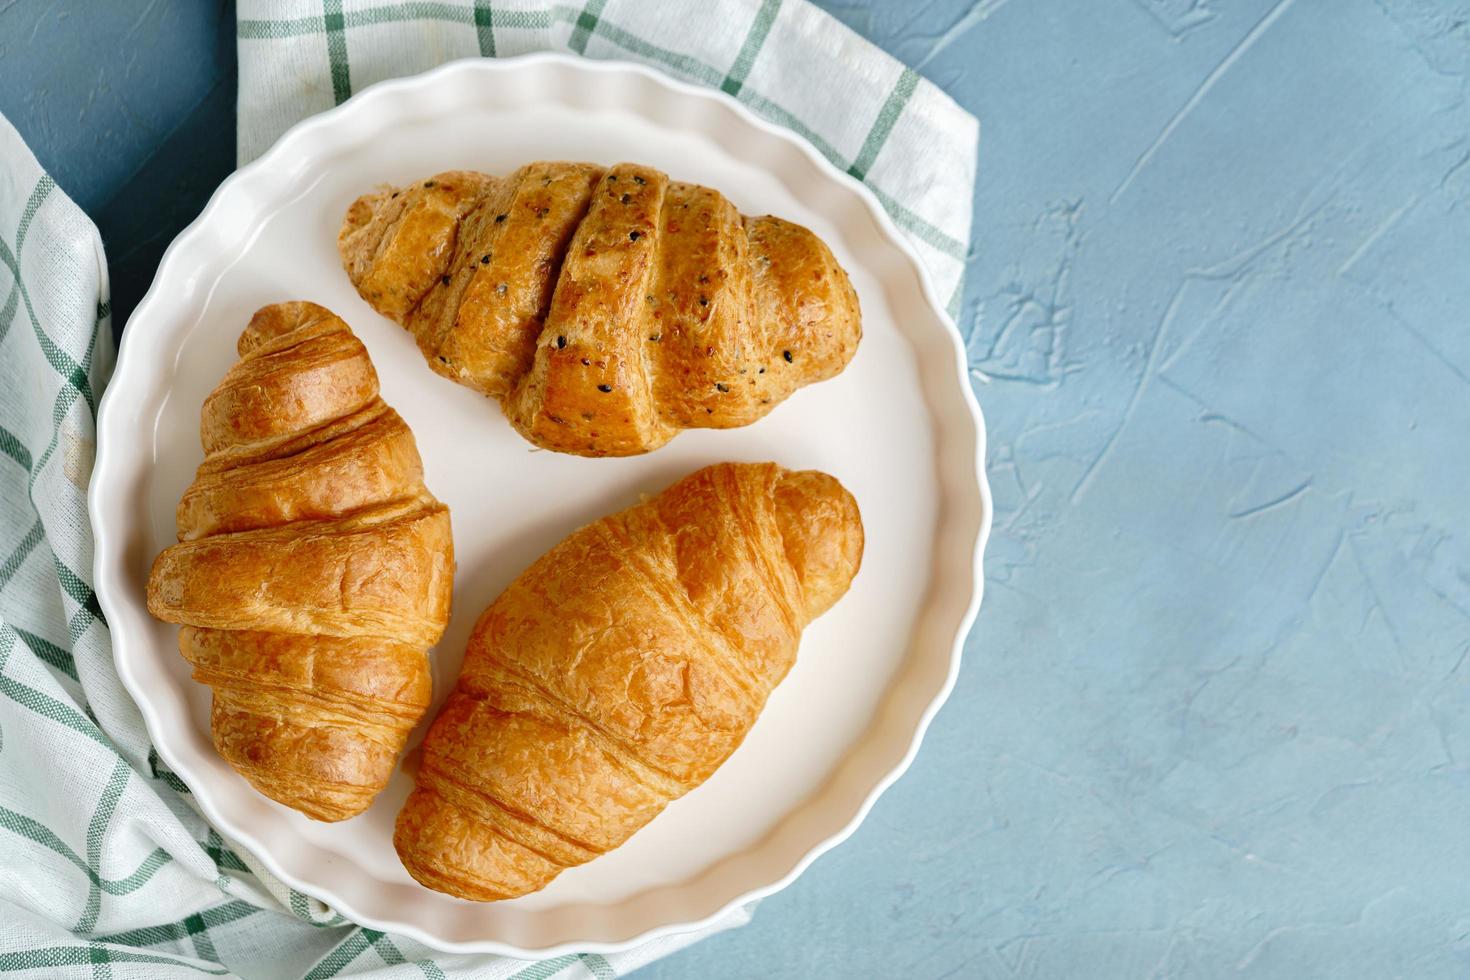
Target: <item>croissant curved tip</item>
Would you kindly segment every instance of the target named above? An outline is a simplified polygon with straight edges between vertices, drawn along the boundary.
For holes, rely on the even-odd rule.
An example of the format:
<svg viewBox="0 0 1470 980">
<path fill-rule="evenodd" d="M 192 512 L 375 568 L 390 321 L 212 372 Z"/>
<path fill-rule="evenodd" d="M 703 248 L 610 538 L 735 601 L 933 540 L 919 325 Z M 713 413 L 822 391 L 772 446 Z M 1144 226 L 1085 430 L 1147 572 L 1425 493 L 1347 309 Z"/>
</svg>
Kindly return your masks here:
<svg viewBox="0 0 1470 980">
<path fill-rule="evenodd" d="M 355 199 L 348 209 L 339 233 L 339 242 L 349 237 L 351 233 L 366 225 L 373 217 L 378 203 L 391 192 L 380 189 L 371 193 L 362 195 Z"/>
<path fill-rule="evenodd" d="M 404 867 L 413 878 L 425 887 L 467 900 L 482 902 L 508 900 L 540 890 L 564 869 L 539 853 L 526 849 L 484 825 L 472 814 L 420 784 L 410 795 L 395 820 L 393 845 Z"/>
<path fill-rule="evenodd" d="M 305 788 L 296 779 L 279 779 L 264 773 L 242 771 L 246 779 L 258 792 L 319 822 L 336 823 L 357 816 L 370 806 L 375 795 L 373 791 L 343 791 L 326 788 L 319 789 Z"/>
<path fill-rule="evenodd" d="M 326 321 L 334 321 L 346 329 L 346 325 L 328 309 L 309 301 L 290 301 L 265 306 L 256 311 L 238 340 L 237 351 L 242 358 L 273 340 L 301 329 Z"/>
<path fill-rule="evenodd" d="M 864 532 L 859 509 L 854 498 L 836 478 L 818 470 L 783 471 L 775 489 L 777 515 L 788 558 L 802 583 L 808 622 L 820 616 L 846 593 L 860 566 L 864 547 Z"/>
</svg>

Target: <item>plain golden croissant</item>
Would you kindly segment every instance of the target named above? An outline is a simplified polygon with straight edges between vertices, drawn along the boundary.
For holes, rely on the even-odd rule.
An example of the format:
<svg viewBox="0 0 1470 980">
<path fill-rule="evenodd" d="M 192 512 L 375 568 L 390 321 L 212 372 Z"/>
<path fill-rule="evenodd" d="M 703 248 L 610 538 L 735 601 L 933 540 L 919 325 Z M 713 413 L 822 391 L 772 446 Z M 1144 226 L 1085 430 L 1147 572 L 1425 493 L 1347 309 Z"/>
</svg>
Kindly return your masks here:
<svg viewBox="0 0 1470 980">
<path fill-rule="evenodd" d="M 377 311 L 410 329 L 432 369 L 500 401 L 510 422 L 530 441 L 545 448 L 588 456 L 630 456 L 658 448 L 684 428 L 729 428 L 753 423 L 799 387 L 832 377 L 847 366 L 862 334 L 857 296 L 828 247 L 808 229 L 773 217 L 744 217 L 714 189 L 670 181 L 663 172 L 643 166 L 542 162 L 524 166 L 505 179 L 461 170 L 361 197 L 349 209 L 338 242 L 344 265 L 357 290 Z"/>
<path fill-rule="evenodd" d="M 448 510 L 426 490 L 415 440 L 402 418 L 379 398 L 377 377 L 366 350 L 341 319 L 313 303 L 286 303 L 260 309 L 238 340 L 239 360 L 205 401 L 200 433 L 206 457 L 177 508 L 178 541 L 156 557 L 148 587 L 148 607 L 156 618 L 184 625 L 178 641 L 196 679 L 213 687 L 212 732 L 218 752 L 263 794 L 319 820 L 341 820 L 363 811 L 387 782 L 404 741 L 430 702 L 431 680 L 425 650 L 440 638 L 449 616 L 453 562 Z"/>
<path fill-rule="evenodd" d="M 396 820 L 395 846 L 411 876 L 431 888 L 474 900 L 498 900 L 537 891 L 562 871 L 619 846 L 674 799 L 703 783 L 738 746 L 795 658 L 801 631 L 845 593 L 860 564 L 864 533 L 855 501 L 835 478 L 817 471 L 788 472 L 773 464 L 720 464 L 695 472 L 651 500 L 576 531 L 533 564 L 485 611 L 472 632 L 459 680 L 426 736 L 415 788 Z"/>
</svg>

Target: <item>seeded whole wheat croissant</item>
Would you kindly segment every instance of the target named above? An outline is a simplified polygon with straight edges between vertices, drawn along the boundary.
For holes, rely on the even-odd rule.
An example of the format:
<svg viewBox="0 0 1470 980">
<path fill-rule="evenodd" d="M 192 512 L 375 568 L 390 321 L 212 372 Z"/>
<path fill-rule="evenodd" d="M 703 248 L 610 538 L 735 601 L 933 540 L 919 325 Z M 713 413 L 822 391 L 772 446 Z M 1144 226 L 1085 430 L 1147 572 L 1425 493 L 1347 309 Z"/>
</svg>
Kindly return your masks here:
<svg viewBox="0 0 1470 980">
<path fill-rule="evenodd" d="M 740 744 L 774 688 L 794 663 L 801 631 L 845 593 L 860 564 L 864 533 L 855 502 L 835 478 L 816 471 L 790 472 L 771 464 L 724 464 L 697 471 L 649 501 L 577 530 L 534 563 L 484 612 L 471 635 L 459 680 L 426 736 L 416 787 L 398 816 L 394 843 L 411 876 L 430 888 L 478 901 L 510 898 L 540 889 L 559 873 L 620 845 L 672 801 L 705 781 Z"/>
<path fill-rule="evenodd" d="M 440 638 L 449 614 L 453 560 L 448 510 L 427 491 L 414 438 L 401 417 L 378 397 L 378 379 L 364 347 L 342 320 L 313 303 L 287 303 L 260 309 L 239 339 L 239 360 L 203 403 L 200 433 L 206 457 L 176 510 L 179 540 L 156 557 L 148 587 L 148 607 L 161 620 L 183 624 L 178 641 L 196 679 L 213 687 L 212 732 L 218 752 L 263 794 L 319 820 L 341 820 L 364 810 L 387 782 L 405 739 L 430 702 L 431 682 L 425 650 Z"/>
<path fill-rule="evenodd" d="M 544 162 L 527 165 L 505 178 L 458 170 L 361 197 L 348 210 L 338 244 L 350 281 L 376 310 L 410 330 L 433 370 L 499 400 L 509 420 L 527 439 L 541 447 L 588 456 L 634 455 L 658 448 L 684 428 L 729 428 L 753 423 L 799 387 L 832 377 L 846 367 L 862 335 L 858 302 L 846 274 L 822 240 L 801 226 L 773 217 L 744 217 L 714 189 L 670 181 L 664 173 L 645 166 Z"/>
</svg>

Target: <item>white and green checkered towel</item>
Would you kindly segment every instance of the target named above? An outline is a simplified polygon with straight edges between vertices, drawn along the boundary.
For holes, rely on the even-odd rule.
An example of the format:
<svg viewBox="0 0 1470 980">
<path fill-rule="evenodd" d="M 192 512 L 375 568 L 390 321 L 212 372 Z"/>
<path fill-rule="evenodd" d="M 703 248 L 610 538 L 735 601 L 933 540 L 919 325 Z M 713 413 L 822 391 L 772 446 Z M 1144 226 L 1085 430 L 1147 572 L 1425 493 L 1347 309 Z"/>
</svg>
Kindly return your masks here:
<svg viewBox="0 0 1470 980">
<path fill-rule="evenodd" d="M 533 964 L 489 955 L 442 955 L 406 939 L 355 926 L 273 878 L 219 836 L 189 804 L 187 787 L 154 754 L 140 716 L 113 671 L 107 627 L 90 586 L 92 551 L 85 501 L 94 452 L 96 403 L 111 366 L 107 273 L 98 231 L 39 167 L 14 129 L 0 116 L 0 975 L 46 977 L 166 977 L 190 975 L 538 978 L 617 976 L 748 916 L 739 911 L 699 935 L 667 938 L 621 954 L 568 956 Z M 722 88 L 764 116 L 799 131 L 839 166 L 866 181 L 918 247 L 943 295 L 958 301 L 975 165 L 977 123 L 937 90 L 802 0 L 593 0 L 575 8 L 541 1 L 357 3 L 352 0 L 239 0 L 239 158 L 249 161 L 296 120 L 339 102 L 364 85 L 461 57 L 553 49 L 649 62 L 679 76 Z"/>
</svg>

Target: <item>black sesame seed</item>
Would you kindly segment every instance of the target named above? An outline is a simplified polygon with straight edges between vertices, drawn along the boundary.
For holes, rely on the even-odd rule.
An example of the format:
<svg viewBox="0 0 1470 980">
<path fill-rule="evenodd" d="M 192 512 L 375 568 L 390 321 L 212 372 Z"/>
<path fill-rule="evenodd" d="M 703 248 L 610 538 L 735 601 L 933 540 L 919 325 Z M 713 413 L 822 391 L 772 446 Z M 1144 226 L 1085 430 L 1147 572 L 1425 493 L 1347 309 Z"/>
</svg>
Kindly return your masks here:
<svg viewBox="0 0 1470 980">
<path fill-rule="evenodd" d="M 500 223 L 505 221 L 508 214 L 502 213 L 496 216 L 495 221 L 496 223 Z"/>
<path fill-rule="evenodd" d="M 590 366 L 590 360 L 586 358 L 582 358 L 580 363 L 584 366 Z"/>
<path fill-rule="evenodd" d="M 646 181 L 643 177 L 635 175 L 633 178 L 634 182 L 640 185 L 646 184 Z"/>
<path fill-rule="evenodd" d="M 707 283 L 709 278 L 708 275 L 700 275 L 698 278 L 698 282 L 702 284 Z"/>
<path fill-rule="evenodd" d="M 641 232 L 636 230 L 629 232 L 629 240 L 635 241 L 641 237 Z"/>
<path fill-rule="evenodd" d="M 396 191 L 391 195 L 391 199 L 395 199 L 399 196 L 401 192 Z"/>
<path fill-rule="evenodd" d="M 657 343 L 661 341 L 661 334 L 654 334 L 649 337 L 649 341 L 652 342 Z"/>
<path fill-rule="evenodd" d="M 451 278 L 449 275 L 445 275 L 441 277 L 441 282 L 443 285 L 447 285 L 451 283 Z"/>
<path fill-rule="evenodd" d="M 761 367 L 758 372 L 760 374 L 764 374 L 766 370 L 764 367 Z"/>
<path fill-rule="evenodd" d="M 481 256 L 480 263 L 483 264 L 488 264 L 492 257 L 488 254 Z"/>
<path fill-rule="evenodd" d="M 565 348 L 566 344 L 566 339 L 564 335 L 559 335 L 556 342 L 558 349 Z"/>
<path fill-rule="evenodd" d="M 598 384 L 598 390 L 604 393 L 610 393 L 612 390 L 612 386 L 605 384 Z"/>
<path fill-rule="evenodd" d="M 699 298 L 699 305 L 704 306 L 708 306 L 708 298 L 701 295 Z"/>
<path fill-rule="evenodd" d="M 726 393 L 730 390 L 728 386 L 722 383 L 716 383 L 715 387 L 722 393 Z"/>
<path fill-rule="evenodd" d="M 783 350 L 783 357 L 786 362 L 791 363 L 793 360 L 793 356 L 791 350 Z"/>
<path fill-rule="evenodd" d="M 427 188 L 431 188 L 436 186 L 436 181 L 430 180 L 424 182 L 423 187 Z"/>
<path fill-rule="evenodd" d="M 710 414 L 714 413 L 712 408 L 706 408 L 706 413 Z"/>
<path fill-rule="evenodd" d="M 607 179 L 609 181 L 616 181 L 618 177 L 614 174 L 608 174 Z"/>
<path fill-rule="evenodd" d="M 628 193 L 623 193 L 619 201 L 624 204 L 628 204 L 631 199 L 631 195 Z"/>
</svg>

